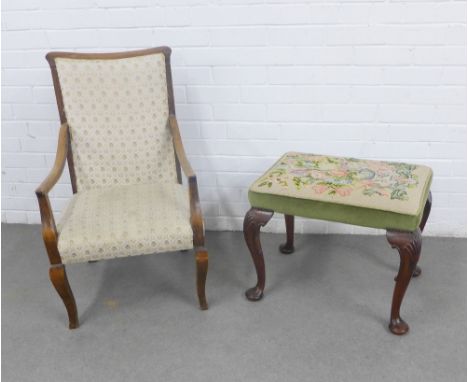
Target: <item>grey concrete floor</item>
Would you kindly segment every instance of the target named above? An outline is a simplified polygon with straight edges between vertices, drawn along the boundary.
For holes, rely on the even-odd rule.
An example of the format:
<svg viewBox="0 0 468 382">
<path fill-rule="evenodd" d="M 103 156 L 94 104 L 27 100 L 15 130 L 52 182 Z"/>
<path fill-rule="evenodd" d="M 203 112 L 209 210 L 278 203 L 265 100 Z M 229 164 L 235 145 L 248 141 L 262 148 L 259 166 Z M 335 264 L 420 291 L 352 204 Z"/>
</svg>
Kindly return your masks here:
<svg viewBox="0 0 468 382">
<path fill-rule="evenodd" d="M 296 254 L 283 256 L 276 250 L 284 235 L 262 234 L 267 270 L 267 285 L 264 300 L 255 303 L 245 300 L 244 290 L 255 283 L 254 270 L 241 233 L 207 232 L 207 246 L 211 255 L 206 294 L 211 308 L 207 311 L 198 310 L 195 295 L 194 261 L 191 252 L 161 254 L 68 266 L 68 276 L 77 301 L 81 325 L 78 330 L 68 331 L 65 308 L 48 279 L 48 263 L 38 226 L 2 225 L 2 381 L 267 381 L 448 381 L 466 381 L 466 239 L 428 238 L 423 242 L 422 275 L 411 283 L 401 313 L 412 328 L 406 336 L 398 337 L 389 333 L 386 327 L 399 255 L 388 246 L 384 237 L 321 235 L 296 235 Z"/>
</svg>

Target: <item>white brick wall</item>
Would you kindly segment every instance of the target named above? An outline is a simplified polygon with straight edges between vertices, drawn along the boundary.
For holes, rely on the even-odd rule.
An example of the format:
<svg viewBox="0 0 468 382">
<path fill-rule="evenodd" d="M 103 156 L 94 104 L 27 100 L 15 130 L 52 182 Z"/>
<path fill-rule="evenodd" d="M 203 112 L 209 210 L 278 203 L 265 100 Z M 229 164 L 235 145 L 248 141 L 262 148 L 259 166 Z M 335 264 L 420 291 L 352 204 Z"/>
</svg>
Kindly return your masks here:
<svg viewBox="0 0 468 382">
<path fill-rule="evenodd" d="M 403 160 L 430 165 L 435 170 L 433 211 L 426 231 L 432 235 L 465 236 L 466 229 L 466 1 L 384 0 L 88 0 L 4 0 L 2 4 L 2 113 L 2 222 L 38 223 L 39 217 L 33 190 L 53 164 L 59 123 L 49 70 L 43 55 L 51 50 L 108 51 L 167 45 L 173 47 L 173 70 L 177 111 L 187 151 L 199 178 L 200 191 L 208 229 L 240 229 L 248 205 L 246 193 L 248 185 L 284 151 L 293 150 L 380 159 Z M 324 222 L 298 220 L 297 232 L 373 233 L 377 231 Z M 58 213 L 71 193 L 67 172 L 53 193 L 52 203 Z M 279 216 L 267 228 L 274 231 L 284 230 Z"/>
</svg>

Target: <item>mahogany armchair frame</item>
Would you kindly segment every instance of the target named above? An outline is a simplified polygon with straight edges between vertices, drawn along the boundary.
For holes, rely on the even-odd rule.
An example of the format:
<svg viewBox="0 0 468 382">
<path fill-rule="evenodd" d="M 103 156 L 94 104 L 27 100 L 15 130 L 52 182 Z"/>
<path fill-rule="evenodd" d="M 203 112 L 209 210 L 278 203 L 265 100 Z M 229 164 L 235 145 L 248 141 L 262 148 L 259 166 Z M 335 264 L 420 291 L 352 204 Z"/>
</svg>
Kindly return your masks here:
<svg viewBox="0 0 468 382">
<path fill-rule="evenodd" d="M 200 205 L 196 176 L 186 156 L 175 113 L 175 106 L 170 61 L 171 49 L 164 46 L 142 50 L 112 53 L 85 53 L 51 52 L 46 55 L 51 71 L 61 125 L 59 133 L 58 145 L 54 164 L 49 174 L 35 191 L 38 200 L 42 224 L 42 234 L 50 264 L 49 275 L 52 283 L 65 305 L 68 315 L 70 329 L 78 328 L 79 322 L 75 299 L 67 278 L 65 266 L 62 262 L 58 248 L 58 242 L 59 234 L 57 230 L 49 198 L 49 193 L 62 175 L 66 161 L 68 165 L 73 193 L 78 192 L 72 152 L 70 131 L 65 113 L 63 97 L 56 66 L 55 58 L 66 58 L 87 60 L 106 59 L 118 59 L 135 57 L 154 54 L 164 54 L 165 60 L 169 116 L 167 122 L 172 135 L 174 148 L 177 178 L 178 182 L 182 183 L 181 168 L 188 181 L 190 208 L 190 222 L 192 227 L 196 266 L 196 285 L 200 308 L 206 310 L 208 306 L 205 294 L 205 288 L 208 265 L 208 253 L 205 247 L 204 223 Z"/>
</svg>

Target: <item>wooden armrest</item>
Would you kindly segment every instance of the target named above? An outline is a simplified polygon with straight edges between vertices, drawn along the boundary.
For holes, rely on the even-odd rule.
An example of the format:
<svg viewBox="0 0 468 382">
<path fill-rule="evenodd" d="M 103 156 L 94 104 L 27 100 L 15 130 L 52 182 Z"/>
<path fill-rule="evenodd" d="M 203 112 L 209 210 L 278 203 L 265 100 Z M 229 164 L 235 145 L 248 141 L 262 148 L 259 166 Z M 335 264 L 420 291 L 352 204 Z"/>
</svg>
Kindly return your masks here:
<svg viewBox="0 0 468 382">
<path fill-rule="evenodd" d="M 36 190 L 36 195 L 38 196 L 47 194 L 58 181 L 63 171 L 66 162 L 68 151 L 68 126 L 66 122 L 60 126 L 58 145 L 54 164 L 52 169 L 48 175 Z"/>
<path fill-rule="evenodd" d="M 184 173 L 190 182 L 190 178 L 196 176 L 186 156 L 184 148 L 182 142 L 179 129 L 177 120 L 174 115 L 169 115 L 168 119 L 170 127 L 172 133 L 174 148 L 181 167 Z"/>
<path fill-rule="evenodd" d="M 191 223 L 194 236 L 194 243 L 195 247 L 204 247 L 204 227 L 198 192 L 197 179 L 195 174 L 186 156 L 182 142 L 176 116 L 171 114 L 168 119 L 168 122 L 171 130 L 175 152 L 183 171 L 188 180 L 190 200 L 190 205 Z"/>
</svg>

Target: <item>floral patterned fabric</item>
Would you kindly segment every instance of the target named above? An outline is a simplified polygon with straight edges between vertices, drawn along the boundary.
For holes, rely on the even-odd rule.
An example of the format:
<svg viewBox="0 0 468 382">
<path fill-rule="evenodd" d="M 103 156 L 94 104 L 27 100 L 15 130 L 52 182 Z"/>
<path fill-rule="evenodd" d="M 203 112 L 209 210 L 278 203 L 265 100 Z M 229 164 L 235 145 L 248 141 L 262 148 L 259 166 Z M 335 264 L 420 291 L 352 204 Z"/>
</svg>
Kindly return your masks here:
<svg viewBox="0 0 468 382">
<path fill-rule="evenodd" d="M 432 170 L 425 166 L 415 165 L 404 163 L 362 160 L 352 158 L 336 157 L 292 152 L 286 154 L 271 168 L 252 185 L 250 192 L 278 195 L 347 205 L 389 211 L 404 214 L 416 215 L 420 213 L 421 204 L 432 176 Z"/>
</svg>

